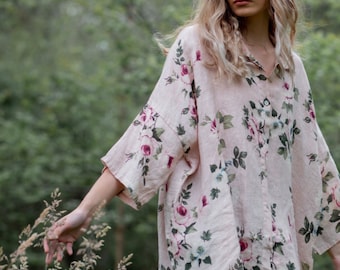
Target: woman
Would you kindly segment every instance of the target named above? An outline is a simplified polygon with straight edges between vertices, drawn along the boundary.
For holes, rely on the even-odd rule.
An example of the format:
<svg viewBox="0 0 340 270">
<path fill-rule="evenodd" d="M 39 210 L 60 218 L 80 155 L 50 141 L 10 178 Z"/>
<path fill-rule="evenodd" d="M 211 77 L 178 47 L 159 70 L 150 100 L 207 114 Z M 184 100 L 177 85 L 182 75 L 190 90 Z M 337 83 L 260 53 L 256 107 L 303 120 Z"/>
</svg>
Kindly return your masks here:
<svg viewBox="0 0 340 270">
<path fill-rule="evenodd" d="M 66 243 L 67 253 L 72 254 L 72 244 L 87 227 L 95 210 L 103 201 L 107 202 L 117 195 L 126 203 L 138 209 L 159 191 L 158 231 L 159 235 L 159 269 L 313 269 L 313 250 L 322 253 L 328 250 L 336 268 L 340 270 L 340 237 L 338 233 L 340 204 L 338 171 L 316 122 L 314 108 L 307 77 L 300 59 L 292 50 L 297 19 L 297 10 L 293 0 L 201 0 L 193 20 L 179 30 L 176 40 L 168 53 L 162 74 L 149 100 L 123 136 L 102 159 L 104 166 L 103 173 L 77 208 L 51 227 L 44 242 L 47 264 L 55 258 L 62 260 L 62 243 Z"/>
</svg>

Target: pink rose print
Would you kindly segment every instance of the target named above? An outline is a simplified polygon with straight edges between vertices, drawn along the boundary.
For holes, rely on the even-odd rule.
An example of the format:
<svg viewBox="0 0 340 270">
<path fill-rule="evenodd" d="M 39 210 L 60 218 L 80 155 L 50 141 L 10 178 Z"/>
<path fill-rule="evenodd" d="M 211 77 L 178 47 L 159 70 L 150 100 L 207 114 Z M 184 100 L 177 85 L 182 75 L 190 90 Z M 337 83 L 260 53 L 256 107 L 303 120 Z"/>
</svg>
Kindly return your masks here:
<svg viewBox="0 0 340 270">
<path fill-rule="evenodd" d="M 198 122 L 198 117 L 197 110 L 196 106 L 191 106 L 190 110 L 191 116 L 192 121 L 193 119 L 193 123 L 197 124 Z"/>
<path fill-rule="evenodd" d="M 170 168 L 174 159 L 174 157 L 170 156 L 169 155 L 168 164 L 167 162 L 167 167 Z"/>
<path fill-rule="evenodd" d="M 196 61 L 201 61 L 201 53 L 198 49 L 196 52 Z"/>
<path fill-rule="evenodd" d="M 257 141 L 259 145 L 263 145 L 264 144 L 264 140 L 263 135 L 260 129 L 260 124 L 256 118 L 254 117 L 250 117 L 248 124 L 248 129 L 252 137 Z"/>
<path fill-rule="evenodd" d="M 311 109 L 310 108 L 309 113 L 311 118 L 314 119 L 315 119 L 315 112 Z"/>
<path fill-rule="evenodd" d="M 272 223 L 272 231 L 275 232 L 276 230 L 276 225 L 274 221 Z"/>
<path fill-rule="evenodd" d="M 216 123 L 216 119 L 214 119 L 211 123 L 210 130 L 211 132 L 216 133 L 216 127 L 217 127 Z"/>
<path fill-rule="evenodd" d="M 150 145 L 142 145 L 141 148 L 141 150 L 144 156 L 148 156 L 151 155 L 151 149 Z"/>
<path fill-rule="evenodd" d="M 334 202 L 335 202 L 337 207 L 340 207 L 340 201 L 338 200 L 337 200 L 339 193 L 340 189 L 339 191 L 339 188 L 337 184 L 336 186 L 332 187 L 332 198 Z"/>
<path fill-rule="evenodd" d="M 202 206 L 204 207 L 208 205 L 207 197 L 204 195 L 202 198 Z"/>
<path fill-rule="evenodd" d="M 182 204 L 176 207 L 175 216 L 175 222 L 179 225 L 185 225 L 189 222 L 190 218 L 190 215 L 188 209 Z"/>
<path fill-rule="evenodd" d="M 181 75 L 184 76 L 189 74 L 188 66 L 186 64 L 182 64 L 181 67 Z"/>
<path fill-rule="evenodd" d="M 284 89 L 289 90 L 290 87 L 288 83 L 286 81 L 283 86 L 283 88 L 286 88 Z"/>
<path fill-rule="evenodd" d="M 146 111 L 142 111 L 140 115 L 140 120 L 143 122 L 145 122 L 147 117 L 146 113 L 144 112 Z"/>
<path fill-rule="evenodd" d="M 152 107 L 148 106 L 145 106 L 141 112 L 140 112 L 138 121 L 134 123 L 136 124 L 134 125 L 140 125 L 138 124 L 143 123 L 145 124 L 150 121 L 152 123 L 153 123 L 155 112 L 154 112 Z"/>
<path fill-rule="evenodd" d="M 182 216 L 186 216 L 187 212 L 187 209 L 182 205 L 180 206 L 178 206 L 176 210 L 177 210 L 178 213 Z"/>
<path fill-rule="evenodd" d="M 241 238 L 239 241 L 240 249 L 241 253 L 241 257 L 243 261 L 250 261 L 252 258 L 251 244 L 250 240 L 249 240 L 245 238 Z"/>
<path fill-rule="evenodd" d="M 248 243 L 243 239 L 240 239 L 239 241 L 241 252 L 245 251 L 248 247 Z"/>
<path fill-rule="evenodd" d="M 190 111 L 193 116 L 197 116 L 197 110 L 196 106 L 192 106 Z"/>
</svg>

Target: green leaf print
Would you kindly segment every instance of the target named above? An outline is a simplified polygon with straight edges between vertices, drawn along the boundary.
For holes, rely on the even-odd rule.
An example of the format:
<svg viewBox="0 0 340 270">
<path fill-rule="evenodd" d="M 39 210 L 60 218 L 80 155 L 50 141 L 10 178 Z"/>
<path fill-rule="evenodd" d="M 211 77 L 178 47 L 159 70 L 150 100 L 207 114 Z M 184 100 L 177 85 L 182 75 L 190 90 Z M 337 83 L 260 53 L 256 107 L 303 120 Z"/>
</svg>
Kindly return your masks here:
<svg viewBox="0 0 340 270">
<path fill-rule="evenodd" d="M 203 241 L 207 241 L 211 240 L 211 236 L 212 236 L 211 232 L 209 230 L 207 231 L 203 231 L 203 233 L 201 237 L 201 238 Z"/>
<path fill-rule="evenodd" d="M 205 264 L 210 264 L 211 266 L 212 262 L 211 258 L 212 257 L 208 256 L 204 258 L 203 261 Z"/>
<path fill-rule="evenodd" d="M 234 116 L 229 115 L 225 115 L 225 117 L 224 115 L 222 119 L 223 127 L 224 129 L 228 129 L 233 127 L 232 121 L 233 117 Z"/>
<path fill-rule="evenodd" d="M 152 130 L 153 136 L 152 136 L 156 141 L 161 142 L 160 136 L 164 133 L 164 129 L 162 128 L 153 128 Z"/>
<path fill-rule="evenodd" d="M 218 168 L 216 164 L 212 164 L 211 166 L 210 164 L 210 170 L 213 174 L 215 172 L 217 168 Z"/>
<path fill-rule="evenodd" d="M 282 248 L 284 244 L 281 242 L 276 242 L 274 245 L 273 250 L 278 253 L 282 255 L 284 255 L 283 249 Z"/>
<path fill-rule="evenodd" d="M 237 146 L 233 148 L 235 149 L 233 150 L 235 158 L 237 158 L 239 154 L 239 149 Z"/>
<path fill-rule="evenodd" d="M 187 263 L 185 265 L 185 270 L 189 270 L 193 267 L 192 266 L 191 262 Z"/>
<path fill-rule="evenodd" d="M 328 181 L 334 178 L 334 176 L 332 172 L 327 172 L 326 175 L 325 174 L 322 178 L 322 189 L 325 194 L 327 191 Z"/>
<path fill-rule="evenodd" d="M 222 114 L 219 110 L 216 114 L 216 119 L 218 119 L 220 124 L 223 124 L 223 128 L 226 129 L 232 128 L 233 126 L 232 122 L 233 116 L 229 115 L 222 115 Z"/>
<path fill-rule="evenodd" d="M 218 147 L 218 153 L 221 154 L 222 153 L 222 149 L 226 148 L 226 144 L 224 140 L 225 139 L 220 139 Z"/>
<path fill-rule="evenodd" d="M 190 190 L 192 186 L 192 184 L 189 184 L 186 189 L 183 189 L 181 193 L 181 195 L 182 203 L 186 204 L 185 201 L 186 200 L 188 200 L 190 198 L 191 194 Z"/>
<path fill-rule="evenodd" d="M 142 172 L 142 176 L 146 176 L 148 174 L 149 168 L 146 164 L 144 167 L 143 165 Z"/>
<path fill-rule="evenodd" d="M 299 89 L 295 87 L 294 88 L 293 90 L 294 94 L 294 98 L 297 102 L 298 101 L 300 93 L 299 94 Z"/>
<path fill-rule="evenodd" d="M 235 146 L 233 151 L 234 155 L 233 162 L 234 167 L 238 168 L 239 166 L 244 169 L 246 169 L 246 164 L 244 160 L 247 156 L 247 152 L 242 151 L 240 152 L 239 148 L 236 146 Z"/>
<path fill-rule="evenodd" d="M 313 223 L 314 222 L 309 222 L 308 218 L 306 217 L 305 216 L 304 223 L 304 227 L 299 229 L 298 233 L 305 236 L 305 243 L 308 243 L 310 240 L 312 235 L 316 235 L 317 236 L 322 234 L 323 228 L 319 226 L 315 227 Z M 333 215 L 336 216 L 337 214 Z M 340 211 L 338 211 L 339 212 L 340 214 Z"/>
<path fill-rule="evenodd" d="M 293 110 L 293 105 L 289 103 L 285 102 L 283 102 L 282 107 L 282 109 L 285 109 L 287 113 L 290 111 L 292 112 Z"/>
<path fill-rule="evenodd" d="M 329 221 L 332 222 L 336 222 L 340 220 L 340 210 L 334 209 L 333 208 L 333 213 L 332 211 L 331 217 Z"/>
<path fill-rule="evenodd" d="M 340 231 L 340 224 L 339 222 L 336 226 L 336 233 L 339 233 Z"/>
<path fill-rule="evenodd" d="M 220 191 L 218 188 L 213 188 L 212 190 L 211 188 L 210 196 L 212 200 L 217 199 L 219 195 Z"/>
<path fill-rule="evenodd" d="M 185 134 L 186 132 L 184 126 L 183 127 L 180 123 L 177 127 L 177 135 L 181 136 Z"/>
<path fill-rule="evenodd" d="M 183 116 L 184 115 L 188 114 L 190 109 L 188 108 L 184 108 L 182 111 Z"/>
<path fill-rule="evenodd" d="M 228 184 L 229 184 L 235 180 L 236 176 L 236 174 L 228 174 Z"/>
<path fill-rule="evenodd" d="M 278 148 L 277 154 L 278 152 L 278 154 L 283 156 L 285 160 L 286 159 L 287 159 L 289 151 L 290 151 L 290 144 L 288 140 L 287 134 L 285 133 L 281 134 L 283 135 L 279 135 L 279 138 L 283 146 Z"/>
<path fill-rule="evenodd" d="M 261 74 L 257 76 L 259 80 L 266 81 L 267 79 L 267 77 L 265 75 Z"/>
<path fill-rule="evenodd" d="M 294 264 L 295 263 L 290 262 L 285 266 L 287 266 L 287 270 L 296 270 L 296 268 Z"/>
<path fill-rule="evenodd" d="M 249 102 L 251 107 L 253 110 L 256 109 L 256 106 L 254 102 L 252 101 Z"/>
<path fill-rule="evenodd" d="M 247 82 L 248 82 L 249 86 L 252 86 L 252 84 L 256 84 L 255 80 L 253 79 L 255 78 L 250 77 L 252 78 L 246 78 Z"/>
<path fill-rule="evenodd" d="M 187 228 L 186 226 L 186 231 L 185 229 L 184 234 L 189 234 L 197 231 L 194 227 L 196 223 L 195 221 L 194 223 L 190 224 Z"/>
<path fill-rule="evenodd" d="M 181 40 L 179 40 L 177 45 L 178 45 L 177 49 L 176 50 L 176 57 L 179 58 L 183 55 L 183 49 L 181 44 Z"/>
</svg>

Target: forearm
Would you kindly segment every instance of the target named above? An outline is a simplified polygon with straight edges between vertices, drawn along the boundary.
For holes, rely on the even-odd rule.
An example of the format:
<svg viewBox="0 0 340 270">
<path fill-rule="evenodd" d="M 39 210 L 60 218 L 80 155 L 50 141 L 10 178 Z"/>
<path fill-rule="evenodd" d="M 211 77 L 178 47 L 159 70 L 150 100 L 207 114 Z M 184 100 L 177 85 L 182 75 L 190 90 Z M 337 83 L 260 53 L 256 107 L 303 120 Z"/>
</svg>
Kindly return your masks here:
<svg viewBox="0 0 340 270">
<path fill-rule="evenodd" d="M 340 270 L 340 242 L 333 246 L 333 247 L 328 250 L 328 252 L 333 262 L 334 268 L 336 270 Z"/>
<path fill-rule="evenodd" d="M 124 185 L 115 178 L 107 168 L 93 185 L 90 190 L 77 208 L 85 213 L 89 216 L 93 214 L 98 208 L 100 206 L 109 202 L 112 198 L 118 194 L 124 189 Z"/>
</svg>

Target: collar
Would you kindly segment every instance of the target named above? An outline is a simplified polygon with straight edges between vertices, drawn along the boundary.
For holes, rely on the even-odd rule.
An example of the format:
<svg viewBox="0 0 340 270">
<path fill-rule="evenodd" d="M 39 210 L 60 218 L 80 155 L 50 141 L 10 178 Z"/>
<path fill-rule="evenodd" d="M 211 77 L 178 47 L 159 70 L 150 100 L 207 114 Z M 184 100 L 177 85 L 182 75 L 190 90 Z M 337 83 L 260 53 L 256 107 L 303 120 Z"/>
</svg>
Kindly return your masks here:
<svg viewBox="0 0 340 270">
<path fill-rule="evenodd" d="M 264 71 L 263 65 L 253 56 L 247 46 L 243 43 L 242 45 L 243 49 L 243 58 L 244 58 L 246 63 L 253 66 L 257 67 L 259 70 Z M 276 59 L 276 62 L 273 71 L 273 73 L 279 77 L 282 77 L 285 71 L 289 71 L 289 68 L 287 64 L 285 63 L 281 63 L 283 62 L 278 60 L 280 59 Z"/>
</svg>

